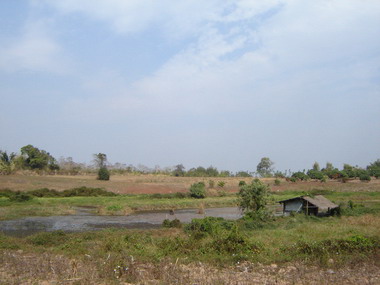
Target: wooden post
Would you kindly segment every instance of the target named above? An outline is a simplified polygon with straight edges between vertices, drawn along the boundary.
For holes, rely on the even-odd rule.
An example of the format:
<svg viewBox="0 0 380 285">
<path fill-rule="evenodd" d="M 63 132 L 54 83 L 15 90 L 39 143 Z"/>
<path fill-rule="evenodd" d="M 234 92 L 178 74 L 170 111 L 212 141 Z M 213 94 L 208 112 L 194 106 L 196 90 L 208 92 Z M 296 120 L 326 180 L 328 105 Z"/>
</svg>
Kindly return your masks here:
<svg viewBox="0 0 380 285">
<path fill-rule="evenodd" d="M 308 206 L 308 202 L 306 199 L 306 214 L 308 217 L 309 213 Z"/>
</svg>

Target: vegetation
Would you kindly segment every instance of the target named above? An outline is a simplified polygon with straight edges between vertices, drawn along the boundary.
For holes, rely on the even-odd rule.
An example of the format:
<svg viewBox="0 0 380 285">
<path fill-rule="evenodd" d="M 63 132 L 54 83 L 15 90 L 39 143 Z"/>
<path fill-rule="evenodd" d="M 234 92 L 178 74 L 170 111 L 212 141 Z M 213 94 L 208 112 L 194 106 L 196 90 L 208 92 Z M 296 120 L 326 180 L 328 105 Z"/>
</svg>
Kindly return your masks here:
<svg viewBox="0 0 380 285">
<path fill-rule="evenodd" d="M 192 184 L 189 191 L 190 191 L 190 196 L 194 198 L 201 199 L 206 197 L 206 193 L 205 184 L 203 182 L 200 182 Z"/>
<path fill-rule="evenodd" d="M 257 166 L 257 173 L 262 177 L 271 177 L 273 173 L 273 168 L 271 167 L 275 164 L 267 157 L 263 157 L 260 162 Z"/>
</svg>

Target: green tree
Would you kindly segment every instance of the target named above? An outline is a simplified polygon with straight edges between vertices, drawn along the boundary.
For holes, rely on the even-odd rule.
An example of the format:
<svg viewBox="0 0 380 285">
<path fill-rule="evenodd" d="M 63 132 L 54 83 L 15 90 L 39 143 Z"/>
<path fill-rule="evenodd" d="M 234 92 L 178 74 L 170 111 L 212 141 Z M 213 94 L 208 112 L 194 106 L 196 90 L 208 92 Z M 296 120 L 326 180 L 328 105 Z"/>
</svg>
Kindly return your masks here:
<svg viewBox="0 0 380 285">
<path fill-rule="evenodd" d="M 1 151 L 0 149 L 0 174 L 11 174 L 15 167 L 15 162 L 16 154 L 14 153 L 9 154 L 5 151 Z"/>
<path fill-rule="evenodd" d="M 319 171 L 318 172 L 320 171 L 320 166 L 318 162 L 314 162 L 312 169 L 315 171 Z"/>
<path fill-rule="evenodd" d="M 178 177 L 182 176 L 181 177 L 185 175 L 185 167 L 181 164 L 177 164 L 179 165 L 176 165 L 174 170 L 173 173 L 174 176 Z"/>
<path fill-rule="evenodd" d="M 102 153 L 97 153 L 99 154 L 94 154 L 94 161 L 97 166 L 98 167 L 99 167 L 97 180 L 109 180 L 110 178 L 110 174 L 108 169 L 107 168 L 107 158 L 106 154 Z"/>
<path fill-rule="evenodd" d="M 36 147 L 32 145 L 28 145 L 21 148 L 21 155 L 23 156 L 24 160 L 24 166 L 33 170 L 37 169 L 41 170 L 45 169 L 56 170 L 60 169 L 56 161 L 56 159 L 47 152 L 45 150 L 41 150 Z"/>
<path fill-rule="evenodd" d="M 265 211 L 267 203 L 269 186 L 265 184 L 259 180 L 255 180 L 250 184 L 242 185 L 238 193 L 238 200 L 239 206 L 243 212 L 252 212 Z"/>
<path fill-rule="evenodd" d="M 257 173 L 262 177 L 271 177 L 273 173 L 273 168 L 271 167 L 275 164 L 267 157 L 263 157 L 260 162 L 257 166 Z"/>
</svg>

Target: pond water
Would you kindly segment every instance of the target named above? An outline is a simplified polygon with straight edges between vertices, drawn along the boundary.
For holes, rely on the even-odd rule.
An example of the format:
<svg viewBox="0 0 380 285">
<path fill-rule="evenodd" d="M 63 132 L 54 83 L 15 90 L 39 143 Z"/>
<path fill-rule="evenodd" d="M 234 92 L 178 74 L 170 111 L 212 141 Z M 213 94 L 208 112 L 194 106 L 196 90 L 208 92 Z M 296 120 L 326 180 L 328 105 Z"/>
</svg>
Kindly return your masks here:
<svg viewBox="0 0 380 285">
<path fill-rule="evenodd" d="M 138 212 L 125 216 L 100 216 L 92 214 L 90 209 L 86 208 L 76 208 L 77 212 L 75 215 L 61 216 L 37 217 L 28 217 L 14 220 L 0 221 L 0 232 L 8 235 L 21 237 L 26 236 L 43 231 L 53 231 L 60 230 L 68 232 L 76 232 L 96 230 L 113 227 L 119 228 L 140 229 L 151 229 L 160 227 L 164 219 L 172 220 L 177 218 L 183 223 L 189 223 L 194 218 L 202 218 L 210 216 L 215 217 L 220 217 L 231 220 L 235 220 L 241 217 L 241 211 L 236 207 L 225 207 L 223 208 L 209 208 L 204 210 L 204 214 L 199 214 L 197 209 L 189 209 L 175 210 L 174 215 L 167 211 L 150 211 Z"/>
</svg>

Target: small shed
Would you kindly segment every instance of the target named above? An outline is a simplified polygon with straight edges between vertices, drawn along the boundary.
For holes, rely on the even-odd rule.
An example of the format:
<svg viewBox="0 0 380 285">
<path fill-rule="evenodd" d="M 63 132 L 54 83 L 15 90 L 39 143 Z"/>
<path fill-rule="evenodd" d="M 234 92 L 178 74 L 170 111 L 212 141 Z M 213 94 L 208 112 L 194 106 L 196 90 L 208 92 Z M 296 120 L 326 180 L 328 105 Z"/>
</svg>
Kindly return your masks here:
<svg viewBox="0 0 380 285">
<path fill-rule="evenodd" d="M 296 213 L 302 212 L 308 215 L 329 215 L 333 213 L 339 206 L 333 203 L 322 195 L 317 195 L 313 197 L 309 196 L 301 196 L 281 201 L 279 201 L 283 206 L 283 214 L 288 215 L 292 212 L 298 212 Z"/>
</svg>

